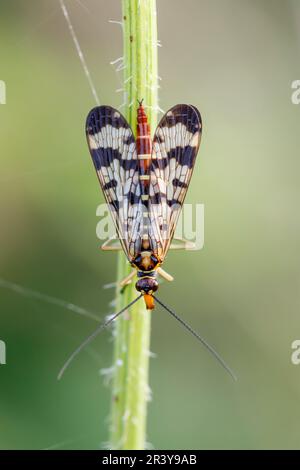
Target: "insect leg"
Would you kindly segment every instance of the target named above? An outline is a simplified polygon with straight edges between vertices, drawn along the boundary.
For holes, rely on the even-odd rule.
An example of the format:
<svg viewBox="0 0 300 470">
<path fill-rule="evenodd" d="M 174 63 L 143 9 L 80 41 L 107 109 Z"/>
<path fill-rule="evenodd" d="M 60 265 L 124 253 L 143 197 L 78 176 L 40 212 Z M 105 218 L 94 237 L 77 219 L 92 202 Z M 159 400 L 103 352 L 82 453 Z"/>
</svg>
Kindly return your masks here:
<svg viewBox="0 0 300 470">
<path fill-rule="evenodd" d="M 104 251 L 120 251 L 122 248 L 118 238 L 115 237 L 117 236 L 112 236 L 102 244 L 101 249 Z"/>
<path fill-rule="evenodd" d="M 133 270 L 131 273 L 122 280 L 120 281 L 120 285 L 121 287 L 125 287 L 127 285 L 131 283 L 132 279 L 136 274 L 136 270 Z"/>
<path fill-rule="evenodd" d="M 195 243 L 192 242 L 183 238 L 179 238 L 177 237 L 172 240 L 174 240 L 180 243 L 172 243 L 170 247 L 170 249 L 175 250 L 183 249 L 186 250 L 191 250 L 191 251 L 196 249 L 196 247 Z"/>
<path fill-rule="evenodd" d="M 174 280 L 173 276 L 172 276 L 165 271 L 160 267 L 157 268 L 157 273 L 166 280 L 170 282 Z"/>
</svg>

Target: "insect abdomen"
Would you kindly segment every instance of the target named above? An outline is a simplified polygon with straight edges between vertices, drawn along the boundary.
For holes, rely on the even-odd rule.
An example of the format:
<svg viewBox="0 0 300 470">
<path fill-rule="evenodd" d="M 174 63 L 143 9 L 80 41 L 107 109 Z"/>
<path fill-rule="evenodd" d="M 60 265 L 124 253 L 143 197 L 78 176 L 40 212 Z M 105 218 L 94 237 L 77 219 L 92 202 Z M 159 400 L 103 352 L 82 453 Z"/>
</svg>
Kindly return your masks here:
<svg viewBox="0 0 300 470">
<path fill-rule="evenodd" d="M 141 190 L 141 198 L 143 202 L 144 206 L 148 206 L 149 193 L 150 167 L 152 147 L 151 135 L 150 134 L 150 128 L 145 111 L 141 103 L 140 104 L 138 109 L 137 124 L 137 134 L 136 143 L 137 153 L 139 165 L 139 174 Z"/>
</svg>

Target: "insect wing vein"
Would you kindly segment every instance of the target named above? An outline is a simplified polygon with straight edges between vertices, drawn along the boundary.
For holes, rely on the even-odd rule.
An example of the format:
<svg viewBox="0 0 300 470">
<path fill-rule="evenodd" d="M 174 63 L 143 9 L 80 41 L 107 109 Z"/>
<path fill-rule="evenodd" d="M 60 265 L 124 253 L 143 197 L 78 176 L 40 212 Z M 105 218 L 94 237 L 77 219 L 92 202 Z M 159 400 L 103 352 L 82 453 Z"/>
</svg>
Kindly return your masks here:
<svg viewBox="0 0 300 470">
<path fill-rule="evenodd" d="M 132 131 L 126 120 L 119 111 L 109 106 L 102 106 L 92 109 L 87 118 L 86 125 L 86 134 L 91 155 L 101 187 L 108 205 L 122 246 L 130 262 L 135 257 L 139 249 L 140 199 L 140 186 L 137 155 L 135 139 Z"/>
<path fill-rule="evenodd" d="M 149 230 L 149 235 L 152 250 L 163 260 L 165 257 L 173 237 L 180 212 L 182 208 L 192 174 L 201 139 L 202 129 L 202 123 L 199 111 L 191 105 L 181 104 L 173 107 L 162 118 L 154 134 L 152 155 L 150 171 Z"/>
</svg>

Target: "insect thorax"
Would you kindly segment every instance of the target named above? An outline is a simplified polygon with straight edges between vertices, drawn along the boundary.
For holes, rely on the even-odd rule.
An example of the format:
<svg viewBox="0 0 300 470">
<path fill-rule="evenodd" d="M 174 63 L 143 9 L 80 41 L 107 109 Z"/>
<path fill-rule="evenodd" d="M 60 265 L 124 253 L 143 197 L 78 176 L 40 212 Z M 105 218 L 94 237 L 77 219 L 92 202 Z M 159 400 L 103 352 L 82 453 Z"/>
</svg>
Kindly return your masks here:
<svg viewBox="0 0 300 470">
<path fill-rule="evenodd" d="M 132 262 L 133 266 L 137 268 L 138 272 L 145 273 L 149 274 L 149 273 L 154 271 L 159 264 L 159 262 L 158 258 L 154 255 L 152 251 L 142 251 Z"/>
</svg>

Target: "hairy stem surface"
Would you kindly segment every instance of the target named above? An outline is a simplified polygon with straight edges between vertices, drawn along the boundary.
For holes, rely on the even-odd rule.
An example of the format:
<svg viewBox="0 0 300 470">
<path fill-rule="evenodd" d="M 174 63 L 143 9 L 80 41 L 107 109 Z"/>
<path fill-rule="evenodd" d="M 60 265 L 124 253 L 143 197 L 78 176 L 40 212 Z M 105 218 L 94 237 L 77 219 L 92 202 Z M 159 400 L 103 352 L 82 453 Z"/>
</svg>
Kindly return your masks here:
<svg viewBox="0 0 300 470">
<path fill-rule="evenodd" d="M 145 449 L 146 431 L 147 403 L 150 391 L 148 383 L 151 313 L 145 309 L 142 299 L 116 322 L 115 329 L 114 362 L 114 371 L 112 397 L 111 422 L 111 444 L 113 449 Z M 135 134 L 136 130 L 136 116 L 138 100 L 144 99 L 144 103 L 152 131 L 155 129 L 158 105 L 157 96 L 157 82 L 158 78 L 157 63 L 157 33 L 156 0 L 122 0 L 123 32 L 124 64 L 124 95 L 125 115 Z M 117 286 L 117 310 L 121 309 L 136 297 L 135 281 L 122 291 Z M 130 267 L 122 252 L 118 260 L 118 282 L 130 272 Z"/>
</svg>

